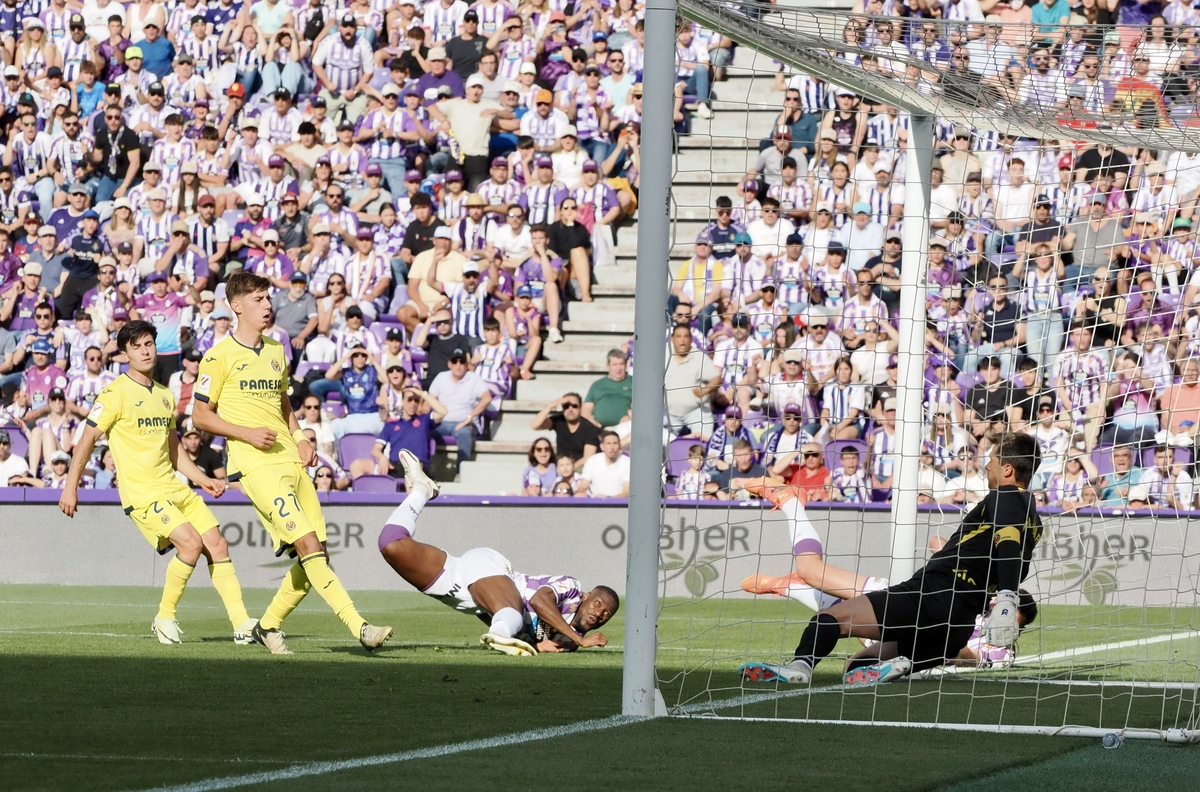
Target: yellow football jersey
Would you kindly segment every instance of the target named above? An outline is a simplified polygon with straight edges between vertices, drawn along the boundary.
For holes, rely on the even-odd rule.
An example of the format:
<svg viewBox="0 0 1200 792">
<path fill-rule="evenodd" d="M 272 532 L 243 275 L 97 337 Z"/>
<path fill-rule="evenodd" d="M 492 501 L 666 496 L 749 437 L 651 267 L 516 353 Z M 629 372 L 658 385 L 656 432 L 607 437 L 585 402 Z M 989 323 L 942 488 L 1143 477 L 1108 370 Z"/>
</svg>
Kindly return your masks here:
<svg viewBox="0 0 1200 792">
<path fill-rule="evenodd" d="M 97 397 L 86 421 L 106 434 L 117 468 L 121 502 L 126 508 L 139 507 L 188 488 L 176 475 L 169 458 L 169 434 L 176 430 L 175 399 L 169 389 L 157 382 L 148 387 L 140 384 L 124 374 L 109 384 Z"/>
<path fill-rule="evenodd" d="M 282 345 L 275 339 L 264 337 L 260 348 L 252 349 L 241 344 L 230 334 L 209 350 L 201 361 L 194 396 L 197 400 L 210 403 L 224 420 L 242 427 L 253 428 L 264 427 L 277 431 L 276 442 L 270 450 L 262 451 L 244 442 L 230 438 L 228 444 L 229 474 L 244 474 L 262 466 L 300 461 L 296 444 L 282 415 L 281 400 L 288 389 L 288 367 Z"/>
</svg>

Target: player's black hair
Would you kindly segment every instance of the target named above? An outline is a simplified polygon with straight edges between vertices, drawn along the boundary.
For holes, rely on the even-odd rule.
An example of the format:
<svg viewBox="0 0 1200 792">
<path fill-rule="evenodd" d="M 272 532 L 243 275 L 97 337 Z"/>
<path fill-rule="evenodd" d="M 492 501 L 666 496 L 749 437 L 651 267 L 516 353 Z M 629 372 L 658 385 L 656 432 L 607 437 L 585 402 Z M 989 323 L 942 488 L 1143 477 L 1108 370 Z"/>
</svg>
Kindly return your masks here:
<svg viewBox="0 0 1200 792">
<path fill-rule="evenodd" d="M 1011 465 L 1014 470 L 1014 477 L 1019 485 L 1028 486 L 1034 472 L 1040 465 L 1041 455 L 1037 440 L 1031 435 L 1023 433 L 1010 433 L 1003 435 L 999 443 L 998 452 L 1000 463 Z"/>
<path fill-rule="evenodd" d="M 612 612 L 615 616 L 620 607 L 620 599 L 618 594 L 612 588 L 605 585 L 598 585 L 593 588 L 593 593 L 598 593 L 609 598 L 613 602 Z"/>
<path fill-rule="evenodd" d="M 1024 617 L 1024 622 L 1022 629 L 1030 625 L 1036 620 L 1038 613 L 1038 607 L 1031 593 L 1023 589 L 1019 589 L 1019 593 L 1018 612 Z"/>
<path fill-rule="evenodd" d="M 157 340 L 157 328 L 149 322 L 142 320 L 132 320 L 119 330 L 117 337 L 117 345 L 118 351 L 123 353 L 131 342 L 138 340 L 148 335 L 153 339 Z"/>
</svg>

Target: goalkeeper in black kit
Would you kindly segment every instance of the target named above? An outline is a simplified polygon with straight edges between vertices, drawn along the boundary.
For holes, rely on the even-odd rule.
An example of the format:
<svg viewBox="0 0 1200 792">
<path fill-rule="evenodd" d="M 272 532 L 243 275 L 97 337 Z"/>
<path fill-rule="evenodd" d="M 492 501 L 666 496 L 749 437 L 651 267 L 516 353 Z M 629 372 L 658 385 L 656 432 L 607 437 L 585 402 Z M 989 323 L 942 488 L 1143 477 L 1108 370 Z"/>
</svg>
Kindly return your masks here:
<svg viewBox="0 0 1200 792">
<path fill-rule="evenodd" d="M 878 656 L 856 656 L 846 671 L 845 682 L 859 684 L 886 682 L 912 672 L 938 666 L 955 657 L 972 636 L 978 614 L 985 612 L 992 590 L 996 600 L 985 620 L 984 639 L 996 647 L 1013 648 L 1019 633 L 1018 619 L 1019 585 L 1028 574 L 1031 558 L 1043 531 L 1034 499 L 1026 488 L 1041 459 L 1037 441 L 1028 434 L 1006 434 L 997 445 L 986 469 L 990 491 L 963 519 L 961 527 L 921 570 L 903 583 L 841 601 L 817 613 L 804 631 L 792 661 L 781 665 L 754 662 L 742 666 L 740 672 L 744 679 L 761 682 L 809 683 L 815 665 L 832 652 L 841 638 L 852 637 L 874 641 Z"/>
</svg>

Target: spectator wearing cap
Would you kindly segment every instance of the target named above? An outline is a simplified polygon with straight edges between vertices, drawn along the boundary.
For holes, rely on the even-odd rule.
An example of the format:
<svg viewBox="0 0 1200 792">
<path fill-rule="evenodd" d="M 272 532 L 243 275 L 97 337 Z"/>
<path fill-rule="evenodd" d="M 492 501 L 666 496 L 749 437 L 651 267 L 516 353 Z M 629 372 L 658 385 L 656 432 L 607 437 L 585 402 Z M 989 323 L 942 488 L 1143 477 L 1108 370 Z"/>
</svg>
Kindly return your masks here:
<svg viewBox="0 0 1200 792">
<path fill-rule="evenodd" d="M 310 234 L 318 223 L 327 226 L 331 234 L 331 250 L 342 257 L 350 254 L 359 226 L 357 215 L 345 205 L 345 188 L 339 183 L 330 183 L 324 191 L 326 206 L 323 210 L 313 212 L 310 218 Z"/>
<path fill-rule="evenodd" d="M 56 187 L 51 170 L 50 157 L 51 139 L 47 133 L 39 131 L 37 115 L 31 112 L 21 114 L 6 149 L 0 157 L 0 165 L 13 173 L 14 177 L 37 195 L 43 216 L 47 214 L 52 206 Z"/>
<path fill-rule="evenodd" d="M 592 266 L 611 266 L 616 264 L 613 230 L 624 215 L 624 209 L 614 188 L 600 179 L 599 164 L 593 160 L 588 160 L 583 163 L 579 185 L 573 193 L 583 219 L 590 215 L 592 219 Z"/>
<path fill-rule="evenodd" d="M 589 158 L 587 153 L 579 146 L 577 128 L 571 124 L 563 128 L 559 138 L 559 149 L 551 155 L 556 177 L 560 179 L 571 191 L 580 185 L 583 163 Z"/>
<path fill-rule="evenodd" d="M 798 227 L 807 221 L 810 208 L 812 204 L 812 188 L 807 182 L 798 178 L 799 172 L 797 159 L 788 154 L 780 162 L 780 180 L 770 185 L 767 191 L 767 195 L 779 201 L 782 217 L 791 221 Z"/>
<path fill-rule="evenodd" d="M 782 163 L 784 158 L 791 157 L 792 137 L 790 131 L 785 128 L 777 128 L 772 138 L 772 145 L 762 150 L 754 163 L 747 171 L 744 179 L 755 179 L 764 182 L 771 187 L 782 182 Z M 807 176 L 807 162 L 804 169 L 800 176 Z M 797 161 L 792 157 L 793 162 Z"/>
<path fill-rule="evenodd" d="M 871 219 L 886 229 L 897 228 L 903 216 L 904 200 L 904 186 L 892 182 L 892 163 L 880 161 L 876 166 L 873 176 L 874 182 L 869 188 L 864 184 L 860 184 L 856 198 L 868 204 L 871 208 Z M 835 210 L 840 218 L 844 212 L 838 210 L 835 201 Z M 837 174 L 833 174 L 835 183 Z M 839 227 L 845 223 L 839 222 Z"/>
<path fill-rule="evenodd" d="M 770 428 L 763 437 L 762 460 L 770 475 L 790 481 L 794 476 L 802 460 L 802 450 L 807 446 L 820 448 L 819 444 L 812 443 L 812 434 L 802 426 L 804 408 L 795 402 L 784 405 L 779 423 Z"/>
<path fill-rule="evenodd" d="M 424 129 L 419 117 L 410 110 L 400 108 L 401 86 L 389 82 L 380 92 L 382 107 L 370 111 L 360 126 L 355 142 L 367 147 L 369 157 L 368 184 L 372 165 L 379 170 L 378 174 L 390 194 L 399 192 L 403 185 L 407 162 L 407 145 L 422 142 L 423 136 L 420 131 Z M 415 91 L 405 91 L 405 97 L 416 97 Z M 378 216 L 378 210 L 371 213 Z M 406 131 L 406 125 L 412 127 Z"/>
<path fill-rule="evenodd" d="M 694 320 L 699 320 L 702 333 L 707 334 L 713 322 L 713 317 L 726 286 L 726 280 L 723 263 L 711 255 L 712 239 L 702 230 L 695 239 L 693 255 L 677 267 L 666 309 L 674 314 L 675 307 L 681 302 L 689 302 L 692 306 L 691 312 Z"/>
<path fill-rule="evenodd" d="M 348 414 L 331 422 L 330 427 L 336 442 L 349 433 L 377 434 L 384 427 L 377 400 L 380 390 L 380 381 L 386 381 L 387 377 L 376 354 L 355 342 L 351 342 L 343 354 L 325 373 L 325 381 L 334 383 L 334 390 L 340 392 Z M 329 388 L 316 388 L 314 383 L 309 392 L 324 396 L 328 394 Z"/>
<path fill-rule="evenodd" d="M 47 224 L 54 226 L 59 239 L 67 242 L 76 232 L 83 214 L 88 209 L 90 196 L 88 189 L 83 183 L 74 182 L 65 188 L 67 205 L 56 209 L 50 213 Z"/>
<path fill-rule="evenodd" d="M 393 201 L 392 193 L 383 187 L 384 170 L 379 163 L 370 163 L 365 170 L 365 184 L 362 188 L 352 190 L 348 193 L 349 209 L 356 213 L 359 221 L 365 226 L 378 223 L 382 207 L 391 205 Z"/>
<path fill-rule="evenodd" d="M 476 373 L 468 369 L 468 348 L 456 347 L 449 352 L 447 369 L 434 377 L 428 389 L 430 394 L 446 407 L 445 415 L 436 425 L 436 432 L 444 438 L 454 437 L 457 447 L 457 466 L 466 461 L 473 459 L 475 440 L 482 434 L 482 417 L 493 399 L 492 393 L 486 382 Z"/>
<path fill-rule="evenodd" d="M 416 82 L 416 89 L 424 96 L 431 90 L 441 91 L 443 89 L 449 90 L 449 97 L 461 98 L 466 95 L 464 82 L 474 76 L 474 72 L 464 77 L 449 67 L 446 48 L 439 46 L 433 46 L 429 50 L 425 60 L 428 68 L 425 72 Z M 427 108 L 432 103 L 427 102 Z"/>
<path fill-rule="evenodd" d="M 275 321 L 288 335 L 291 345 L 297 352 L 304 349 L 316 330 L 318 316 L 315 297 L 308 290 L 308 275 L 300 270 L 296 270 L 290 274 L 288 288 L 277 291 L 272 298 L 272 306 L 275 316 Z"/>
<path fill-rule="evenodd" d="M 1040 194 L 1035 198 L 1032 217 L 1029 221 L 1019 226 L 1015 232 L 1015 248 L 1018 258 L 1013 268 L 1013 277 L 1021 280 L 1029 264 L 1032 251 L 1040 245 L 1045 245 L 1052 249 L 1057 249 L 1063 233 L 1063 226 L 1052 215 L 1052 203 L 1046 195 Z"/>
<path fill-rule="evenodd" d="M 564 183 L 555 179 L 552 158 L 547 154 L 536 154 L 533 161 L 534 178 L 528 182 L 519 199 L 519 203 L 531 225 L 549 225 L 558 219 L 558 208 L 569 193 Z"/>
<path fill-rule="evenodd" d="M 11 433 L 20 430 L 10 429 L 0 429 L 0 487 L 9 487 L 19 483 L 23 483 L 29 472 L 28 464 L 24 457 L 11 454 Z"/>
<path fill-rule="evenodd" d="M 770 265 L 779 257 L 787 243 L 787 239 L 794 229 L 793 223 L 782 221 L 779 200 L 766 196 L 760 203 L 761 217 L 746 224 L 746 230 L 752 239 L 754 252 Z M 822 227 L 818 208 L 817 223 L 806 226 L 806 234 L 811 235 L 814 225 L 823 236 L 831 236 L 834 231 L 827 220 Z"/>
<path fill-rule="evenodd" d="M 431 46 L 443 48 L 456 73 L 463 81 L 477 70 L 480 57 L 487 43 L 487 38 L 479 35 L 479 21 L 478 12 L 455 1 L 440 0 L 426 5 L 424 11 L 424 25 L 430 32 L 432 39 Z"/>
<path fill-rule="evenodd" d="M 99 262 L 104 252 L 104 246 L 99 236 L 99 214 L 89 208 L 81 216 L 79 233 L 71 237 L 63 263 L 64 276 L 59 293 L 57 308 L 61 318 L 73 317 L 82 300 L 84 294 L 98 283 Z"/>
<path fill-rule="evenodd" d="M 312 247 L 308 229 L 309 216 L 300 210 L 297 194 L 288 191 L 280 199 L 281 212 L 271 226 L 279 235 L 281 248 L 293 262 L 299 262 Z"/>
<path fill-rule="evenodd" d="M 864 266 L 864 271 L 869 271 L 875 279 L 879 298 L 888 306 L 889 315 L 894 315 L 899 306 L 900 270 L 902 259 L 902 243 L 899 233 L 889 232 L 885 236 L 883 247 L 879 254 L 869 259 Z"/>
<path fill-rule="evenodd" d="M 56 356 L 55 344 L 48 337 L 39 337 L 27 346 L 31 362 L 24 370 L 15 403 L 23 412 L 20 417 L 28 428 L 34 427 L 37 421 L 50 412 L 49 400 L 53 391 L 67 388 L 68 378 L 65 371 L 57 364 L 56 357 L 61 360 L 61 356 Z"/>
<path fill-rule="evenodd" d="M 561 138 L 564 132 L 571 124 L 570 119 L 564 111 L 554 105 L 552 92 L 547 89 L 541 88 L 534 93 L 532 112 L 525 113 L 520 120 L 520 134 L 534 138 L 536 148 L 539 153 L 552 154 L 561 148 Z"/>
<path fill-rule="evenodd" d="M 162 256 L 153 264 L 156 270 L 166 273 L 169 279 L 168 283 L 170 291 L 181 292 L 188 288 L 199 290 L 207 289 L 210 278 L 209 263 L 199 249 L 191 243 L 189 224 L 181 220 L 175 220 L 171 227 L 171 240 L 164 250 Z"/>
<path fill-rule="evenodd" d="M 978 441 L 989 428 L 993 422 L 1000 421 L 1006 422 L 1017 419 L 1016 410 L 1012 405 L 1013 399 L 1012 387 L 1001 376 L 1000 360 L 993 355 L 980 359 L 978 366 L 981 379 L 968 390 L 965 399 L 967 428 Z"/>
<path fill-rule="evenodd" d="M 9 285 L 0 298 L 0 325 L 7 324 L 10 330 L 15 334 L 36 329 L 35 312 L 37 306 L 43 303 L 49 305 L 52 316 L 54 301 L 49 291 L 43 284 L 43 265 L 31 258 L 19 272 L 21 276 L 19 280 Z"/>
<path fill-rule="evenodd" d="M 529 257 L 532 250 L 532 241 L 529 227 L 525 220 L 525 213 L 520 204 L 514 203 L 506 207 L 505 223 L 497 225 L 489 236 L 485 256 L 488 260 L 496 263 L 501 269 L 511 273 L 516 271 Z"/>
<path fill-rule="evenodd" d="M 378 317 L 379 313 L 387 308 L 387 296 L 391 281 L 391 262 L 374 248 L 374 232 L 365 226 L 358 229 L 355 240 L 355 253 L 345 261 L 344 270 L 347 291 L 351 299 L 355 300 L 367 319 L 373 321 Z"/>
<path fill-rule="evenodd" d="M 761 302 L 768 273 L 768 268 L 765 261 L 753 253 L 751 237 L 744 230 L 733 235 L 734 255 L 724 260 L 723 264 L 727 287 L 727 309 L 735 311 L 749 310 L 748 306 Z M 753 313 L 774 313 L 771 311 L 762 312 L 761 307 L 756 307 Z M 774 292 L 776 287 L 772 279 L 770 289 Z M 772 331 L 768 331 L 764 337 L 770 337 Z M 775 294 L 770 298 L 773 306 Z M 761 334 L 759 340 L 763 340 Z"/>
<path fill-rule="evenodd" d="M 506 158 L 498 156 L 492 159 L 490 169 L 490 178 L 479 184 L 474 192 L 482 196 L 488 205 L 485 211 L 498 216 L 506 215 L 509 205 L 518 202 L 521 195 L 521 186 L 515 181 L 510 178 L 509 164 Z"/>
<path fill-rule="evenodd" d="M 218 216 L 216 210 L 216 200 L 210 195 L 201 195 L 197 202 L 197 216 L 188 223 L 191 242 L 206 259 L 210 277 L 214 277 L 224 271 L 231 245 L 232 233 L 224 219 Z"/>
<path fill-rule="evenodd" d="M 254 183 L 245 185 L 252 189 L 264 200 L 264 216 L 272 222 L 278 218 L 281 212 L 281 203 L 283 196 L 289 193 L 298 194 L 300 190 L 299 182 L 285 173 L 287 162 L 283 156 L 278 154 L 271 154 L 265 159 L 266 173 Z"/>
<path fill-rule="evenodd" d="M 671 334 L 671 347 L 664 374 L 664 381 L 666 389 L 666 425 L 672 437 L 689 433 L 701 439 L 707 438 L 712 432 L 713 424 L 710 396 L 717 391 L 722 382 L 722 372 L 717 368 L 712 359 L 701 350 L 693 348 L 690 326 L 681 324 L 674 327 Z"/>
<path fill-rule="evenodd" d="M 65 277 L 66 252 L 60 252 L 60 240 L 54 226 L 47 224 L 39 227 L 36 232 L 36 246 L 29 249 L 25 258 L 27 263 L 40 265 L 41 283 L 52 293 L 57 293 Z M 10 324 L 13 330 L 18 328 Z"/>
<path fill-rule="evenodd" d="M 465 215 L 451 225 L 452 247 L 472 258 L 482 259 L 485 255 L 489 237 L 494 236 L 497 223 L 493 216 L 486 213 L 486 201 L 479 195 L 471 193 L 463 201 L 463 208 Z"/>
<path fill-rule="evenodd" d="M 407 449 L 427 468 L 430 462 L 430 444 L 435 434 L 435 424 L 440 423 L 446 415 L 447 407 L 426 391 L 414 385 L 403 390 L 398 413 L 384 423 L 371 452 L 371 458 L 354 460 L 351 465 L 350 472 L 353 478 L 368 474 L 389 474 L 395 477 L 402 477 L 404 472 L 399 460 L 399 451 Z M 422 412 L 428 406 L 428 412 Z"/>
<path fill-rule="evenodd" d="M 864 269 L 871 258 L 877 256 L 883 247 L 885 231 L 884 227 L 873 219 L 870 202 L 858 201 L 853 205 L 851 220 L 838 230 L 836 238 L 847 251 L 846 264 L 851 271 L 858 272 Z"/>
<path fill-rule="evenodd" d="M 412 337 L 411 347 L 425 349 L 427 353 L 427 360 L 425 368 L 425 384 L 431 384 L 438 374 L 449 370 L 449 360 L 455 349 L 462 349 L 469 357 L 471 346 L 471 338 L 455 330 L 453 315 L 448 307 L 438 307 L 432 311 L 429 320 L 420 326 Z"/>
<path fill-rule="evenodd" d="M 142 52 L 144 69 L 161 80 L 171 72 L 171 66 L 176 54 L 175 47 L 168 38 L 162 35 L 164 25 L 166 20 L 158 15 L 152 15 L 143 22 L 141 30 L 141 39 L 135 39 L 135 43 Z M 133 29 L 132 33 L 136 38 L 138 31 Z"/>
<path fill-rule="evenodd" d="M 343 13 L 338 19 L 337 35 L 328 35 L 317 48 L 312 59 L 312 66 L 320 87 L 320 96 L 325 99 L 330 116 L 336 116 L 344 110 L 347 118 L 357 118 L 362 116 L 367 104 L 366 88 L 374 71 L 374 65 L 371 45 L 367 39 L 359 34 L 357 20 L 352 13 Z"/>
<path fill-rule="evenodd" d="M 97 271 L 97 282 L 95 286 L 84 294 L 81 301 L 80 308 L 89 312 L 98 328 L 105 328 L 114 310 L 120 301 L 121 297 L 116 282 L 116 260 L 110 256 L 102 256 L 99 261 Z"/>
</svg>

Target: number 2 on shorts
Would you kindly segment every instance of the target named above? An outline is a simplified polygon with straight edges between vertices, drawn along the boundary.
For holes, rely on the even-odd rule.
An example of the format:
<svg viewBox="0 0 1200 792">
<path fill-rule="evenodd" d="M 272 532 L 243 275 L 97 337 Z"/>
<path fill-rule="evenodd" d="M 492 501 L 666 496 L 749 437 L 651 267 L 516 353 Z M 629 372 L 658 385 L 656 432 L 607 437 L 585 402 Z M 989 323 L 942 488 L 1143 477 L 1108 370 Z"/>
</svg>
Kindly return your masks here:
<svg viewBox="0 0 1200 792">
<path fill-rule="evenodd" d="M 285 518 L 291 516 L 291 512 L 287 511 L 287 500 L 283 497 L 276 497 L 273 502 L 277 509 L 277 513 L 281 518 Z M 294 493 L 289 493 L 288 496 L 291 500 L 295 511 L 299 512 L 301 509 L 297 497 Z"/>
</svg>

